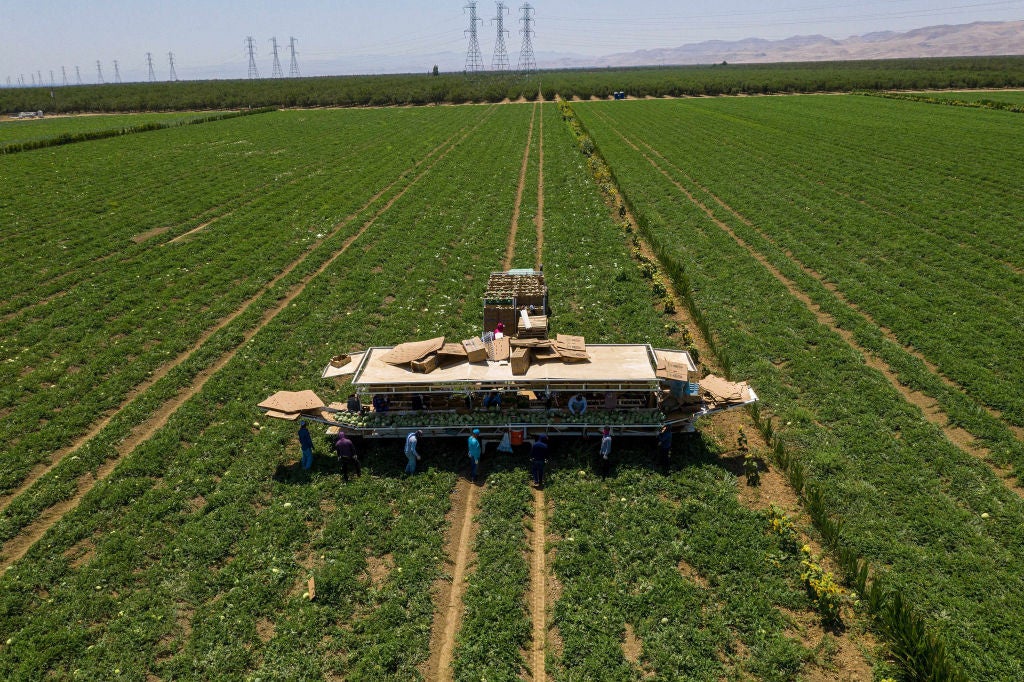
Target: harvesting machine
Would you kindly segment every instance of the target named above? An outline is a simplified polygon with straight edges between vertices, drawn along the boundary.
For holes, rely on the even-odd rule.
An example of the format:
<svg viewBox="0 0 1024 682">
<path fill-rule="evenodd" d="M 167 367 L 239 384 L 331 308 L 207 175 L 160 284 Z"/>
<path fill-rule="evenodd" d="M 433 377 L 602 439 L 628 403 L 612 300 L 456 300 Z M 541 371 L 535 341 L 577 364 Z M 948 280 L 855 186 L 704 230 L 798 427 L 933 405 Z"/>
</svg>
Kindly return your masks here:
<svg viewBox="0 0 1024 682">
<path fill-rule="evenodd" d="M 529 269 L 492 273 L 483 299 L 483 333 L 454 343 L 441 338 L 398 344 L 334 357 L 322 372 L 323 379 L 333 379 L 349 400 L 325 404 L 314 392 L 279 392 L 259 405 L 268 416 L 285 419 L 303 418 L 328 425 L 328 434 L 343 428 L 347 434 L 369 438 L 404 438 L 411 430 L 422 429 L 427 436 L 464 437 L 477 428 L 485 439 L 496 439 L 508 434 L 513 445 L 532 434 L 580 436 L 607 426 L 620 436 L 656 436 L 665 424 L 675 431 L 692 431 L 697 418 L 757 402 L 756 392 L 746 383 L 734 383 L 713 375 L 701 377 L 690 353 L 683 350 L 657 349 L 648 344 L 587 344 L 584 337 L 549 333 L 550 307 L 543 272 Z M 580 411 L 580 398 L 586 401 L 586 408 Z"/>
</svg>

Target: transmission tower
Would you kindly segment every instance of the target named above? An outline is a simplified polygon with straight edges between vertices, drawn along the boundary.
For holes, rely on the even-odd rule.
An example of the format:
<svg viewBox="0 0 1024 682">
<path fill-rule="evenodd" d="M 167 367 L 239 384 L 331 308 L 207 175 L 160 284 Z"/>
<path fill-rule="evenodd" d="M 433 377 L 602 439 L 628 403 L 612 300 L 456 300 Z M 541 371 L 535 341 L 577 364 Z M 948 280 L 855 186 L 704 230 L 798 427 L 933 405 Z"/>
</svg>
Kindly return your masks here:
<svg viewBox="0 0 1024 682">
<path fill-rule="evenodd" d="M 75 67 L 76 77 L 76 81 L 78 85 L 82 85 L 83 84 L 82 79 L 80 72 L 80 67 L 76 65 Z"/>
<path fill-rule="evenodd" d="M 283 78 L 283 73 L 279 59 L 278 48 L 276 37 L 273 37 L 270 41 L 272 44 L 273 62 L 271 78 Z"/>
<path fill-rule="evenodd" d="M 248 69 L 248 79 L 258 79 L 259 75 L 255 59 L 255 47 L 254 40 L 251 36 L 247 36 L 246 42 L 249 60 Z"/>
<path fill-rule="evenodd" d="M 152 55 L 150 52 L 146 52 L 146 57 L 148 69 L 148 82 L 155 82 L 156 78 L 153 64 Z"/>
<path fill-rule="evenodd" d="M 296 78 L 300 77 L 299 67 L 297 60 L 297 54 L 295 47 L 297 41 L 294 37 L 290 37 L 290 51 L 291 59 L 289 73 L 289 78 Z"/>
<path fill-rule="evenodd" d="M 36 84 L 36 82 L 35 75 L 30 73 L 32 84 L 33 88 Z"/>
<path fill-rule="evenodd" d="M 68 84 L 66 69 L 64 66 L 61 66 L 62 80 L 62 86 L 67 86 Z"/>
<path fill-rule="evenodd" d="M 535 10 L 528 2 L 522 5 L 520 9 L 522 15 L 520 21 L 523 27 L 520 31 L 522 38 L 522 42 L 519 62 L 517 70 L 523 74 L 529 74 L 537 69 L 532 40 L 532 37 L 535 32 L 532 27 L 534 20 L 533 14 Z"/>
<path fill-rule="evenodd" d="M 482 19 L 477 17 L 477 0 L 469 0 L 468 4 L 463 8 L 469 10 L 470 20 L 469 28 L 465 31 L 469 36 L 469 42 L 465 65 L 466 72 L 471 73 L 476 73 L 483 70 L 483 61 L 478 38 L 477 26 L 482 23 Z"/>
<path fill-rule="evenodd" d="M 169 81 L 174 82 L 178 80 L 175 68 L 174 56 L 173 52 L 168 52 L 169 64 Z"/>
<path fill-rule="evenodd" d="M 37 70 L 38 82 L 38 84 L 41 88 L 44 84 L 44 82 L 40 70 Z"/>
<path fill-rule="evenodd" d="M 101 62 L 97 59 L 96 64 L 98 77 L 97 83 L 102 84 L 105 82 L 102 73 Z"/>
<path fill-rule="evenodd" d="M 115 77 L 114 75 L 114 82 L 118 84 L 122 82 L 119 70 L 119 65 L 118 60 L 113 60 Z"/>
<path fill-rule="evenodd" d="M 55 82 L 54 73 L 52 69 L 50 71 L 50 84 L 51 88 L 55 87 Z"/>
<path fill-rule="evenodd" d="M 504 15 L 508 13 L 507 8 L 504 3 L 499 0 L 496 4 L 497 10 L 497 16 L 491 21 L 497 24 L 497 34 L 494 53 L 492 58 L 491 67 L 491 71 L 507 71 L 510 67 L 508 55 L 505 42 L 505 35 L 509 33 L 504 28 Z"/>
</svg>

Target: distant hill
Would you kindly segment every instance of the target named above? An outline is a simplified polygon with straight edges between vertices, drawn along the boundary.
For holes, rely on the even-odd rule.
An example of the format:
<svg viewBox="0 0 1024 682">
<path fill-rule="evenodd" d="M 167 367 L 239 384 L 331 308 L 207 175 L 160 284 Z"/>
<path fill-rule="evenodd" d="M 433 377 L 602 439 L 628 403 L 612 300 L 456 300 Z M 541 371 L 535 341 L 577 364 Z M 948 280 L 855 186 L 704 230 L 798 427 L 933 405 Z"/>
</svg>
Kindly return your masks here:
<svg viewBox="0 0 1024 682">
<path fill-rule="evenodd" d="M 715 40 L 669 48 L 634 51 L 593 58 L 571 57 L 543 61 L 542 68 L 570 68 L 590 66 L 609 67 L 721 63 L 763 63 L 965 56 L 1024 55 L 1024 21 L 1009 22 L 976 22 L 971 24 L 934 26 L 903 32 L 884 31 L 841 39 L 834 39 L 819 35 L 796 36 L 781 40 L 752 38 L 736 41 Z"/>
</svg>

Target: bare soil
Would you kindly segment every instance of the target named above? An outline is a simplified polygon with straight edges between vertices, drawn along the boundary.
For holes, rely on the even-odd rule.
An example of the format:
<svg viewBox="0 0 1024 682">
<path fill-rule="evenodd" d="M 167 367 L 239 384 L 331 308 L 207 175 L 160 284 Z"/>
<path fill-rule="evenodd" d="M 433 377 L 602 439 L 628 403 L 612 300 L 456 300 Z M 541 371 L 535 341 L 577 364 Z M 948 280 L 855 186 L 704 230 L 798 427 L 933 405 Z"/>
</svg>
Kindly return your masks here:
<svg viewBox="0 0 1024 682">
<path fill-rule="evenodd" d="M 522 161 L 513 211 L 505 256 L 502 269 L 507 271 L 511 267 L 515 249 L 515 241 L 520 213 L 522 198 L 524 192 L 530 149 L 532 141 L 534 126 L 538 106 L 535 102 L 532 110 L 527 139 Z"/>
</svg>

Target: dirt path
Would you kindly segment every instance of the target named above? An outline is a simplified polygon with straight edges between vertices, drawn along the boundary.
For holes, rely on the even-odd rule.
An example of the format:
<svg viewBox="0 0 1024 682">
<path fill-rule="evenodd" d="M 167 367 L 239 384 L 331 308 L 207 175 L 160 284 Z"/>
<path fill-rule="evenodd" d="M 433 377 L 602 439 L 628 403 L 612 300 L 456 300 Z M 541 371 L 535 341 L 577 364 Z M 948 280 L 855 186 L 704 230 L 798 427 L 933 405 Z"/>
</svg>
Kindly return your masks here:
<svg viewBox="0 0 1024 682">
<path fill-rule="evenodd" d="M 446 555 L 454 558 L 451 582 L 447 590 L 441 590 L 438 598 L 431 640 L 431 655 L 427 665 L 427 680 L 452 680 L 451 667 L 456 636 L 461 625 L 466 571 L 471 559 L 471 546 L 477 529 L 473 519 L 476 509 L 477 485 L 463 478 L 458 481 L 453 497 L 452 520 L 458 520 L 457 530 L 453 522 L 446 546 Z"/>
<path fill-rule="evenodd" d="M 527 140 L 522 161 L 517 190 L 511 221 L 511 225 L 502 270 L 510 270 L 515 249 L 515 243 L 522 198 L 524 192 L 530 151 L 538 104 L 534 103 L 530 121 Z"/>
<path fill-rule="evenodd" d="M 535 490 L 532 541 L 530 601 L 533 628 L 531 666 L 533 682 L 539 682 L 547 679 L 545 668 L 546 638 L 547 623 L 546 582 L 547 569 L 545 552 L 546 538 L 546 504 L 543 490 Z"/>
<path fill-rule="evenodd" d="M 539 270 L 542 266 L 544 239 L 544 119 L 543 114 L 544 108 L 541 104 L 539 117 L 538 166 L 537 213 L 535 218 L 536 234 L 536 252 L 535 269 Z"/>
<path fill-rule="evenodd" d="M 962 386 L 942 373 L 939 367 L 930 361 L 922 352 L 900 340 L 893 331 L 875 320 L 873 316 L 851 301 L 846 296 L 835 284 L 826 280 L 824 276 L 805 264 L 790 250 L 783 247 L 772 237 L 756 226 L 752 221 L 728 204 L 709 189 L 684 172 L 650 144 L 640 141 L 641 145 L 679 173 L 692 185 L 709 196 L 712 200 L 736 219 L 754 231 L 762 238 L 784 253 L 787 259 L 805 274 L 814 279 L 832 294 L 843 305 L 858 315 L 866 322 L 879 330 L 886 339 L 920 361 L 931 374 L 946 386 L 961 393 L 979 407 L 1001 422 L 1011 431 L 1018 440 L 1024 442 L 1024 428 L 1012 424 L 1005 420 L 1001 412 L 976 400 L 967 394 Z M 836 193 L 856 201 L 866 206 L 870 206 L 867 202 L 853 197 L 843 192 Z M 896 218 L 895 214 L 885 211 Z M 638 147 L 634 146 L 635 150 L 640 151 Z"/>
<path fill-rule="evenodd" d="M 927 420 L 940 429 L 951 443 L 988 465 L 1009 489 L 1024 499 L 1024 489 L 1007 476 L 1007 472 L 999 470 L 988 459 L 989 450 L 977 444 L 973 436 L 965 430 L 952 424 L 949 418 L 931 397 L 902 384 L 890 366 L 858 343 L 851 332 L 838 326 L 832 316 L 823 310 L 791 280 L 775 267 L 767 258 L 739 236 L 730 226 L 715 216 L 714 212 L 679 182 L 649 154 L 632 145 L 659 172 L 665 177 L 695 206 L 705 213 L 712 222 L 752 256 L 782 284 L 786 287 L 787 291 L 815 315 L 818 322 L 840 336 L 848 345 L 859 353 L 867 365 L 881 372 L 905 400 L 919 407 Z"/>
<path fill-rule="evenodd" d="M 125 456 L 156 433 L 185 402 L 201 391 L 206 382 L 235 357 L 241 348 L 301 294 L 310 282 L 325 271 L 388 210 L 427 174 L 440 161 L 483 123 L 484 118 L 453 142 L 458 132 L 433 151 L 437 152 L 452 143 L 381 207 L 318 268 L 301 279 L 271 308 L 266 311 L 256 325 L 244 333 L 241 342 L 196 376 L 191 385 L 155 411 L 156 415 L 132 429 L 131 434 L 117 447 L 117 455 L 104 463 L 94 477 L 88 473 L 80 478 L 77 492 L 73 497 L 49 508 L 34 522 L 5 544 L 0 553 L 0 571 L 20 559 L 39 538 L 77 504 L 96 484 L 110 474 Z M 95 435 L 117 415 L 107 416 L 103 422 L 61 455 L 61 459 Z M 204 340 L 240 315 L 262 295 L 262 291 L 205 336 Z M 268 290 L 307 258 L 312 246 L 304 256 L 274 278 L 263 290 Z M 368 201 L 363 210 L 397 184 L 397 180 Z M 337 225 L 332 235 L 358 216 L 358 211 Z M 157 381 L 155 377 L 145 383 L 147 388 Z M 46 467 L 51 470 L 58 463 L 58 459 Z M 198 341 L 189 354 L 203 344 Z M 179 356 L 178 364 L 188 358 Z M 22 492 L 27 486 L 23 484 L 17 492 Z M 136 395 L 145 389 L 136 389 Z M 165 374 L 174 367 L 167 367 Z M 416 165 L 424 164 L 425 159 Z"/>
</svg>

